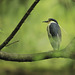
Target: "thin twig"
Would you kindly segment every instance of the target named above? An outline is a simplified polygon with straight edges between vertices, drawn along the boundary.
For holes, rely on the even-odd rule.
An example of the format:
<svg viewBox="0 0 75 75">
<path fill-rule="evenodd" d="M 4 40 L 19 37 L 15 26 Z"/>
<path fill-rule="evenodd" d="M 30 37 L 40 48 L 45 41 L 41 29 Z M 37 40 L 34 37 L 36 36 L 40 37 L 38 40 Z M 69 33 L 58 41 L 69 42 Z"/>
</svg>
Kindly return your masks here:
<svg viewBox="0 0 75 75">
<path fill-rule="evenodd" d="M 7 47 L 15 43 L 19 42 L 19 40 L 16 41 L 6 45 L 6 47 Z"/>
<path fill-rule="evenodd" d="M 13 31 L 9 36 L 0 46 L 0 50 L 7 45 L 12 38 L 13 38 L 20 28 L 29 15 L 33 9 L 37 4 L 40 0 L 35 0 L 34 2 L 29 9 L 21 20 Z"/>
</svg>

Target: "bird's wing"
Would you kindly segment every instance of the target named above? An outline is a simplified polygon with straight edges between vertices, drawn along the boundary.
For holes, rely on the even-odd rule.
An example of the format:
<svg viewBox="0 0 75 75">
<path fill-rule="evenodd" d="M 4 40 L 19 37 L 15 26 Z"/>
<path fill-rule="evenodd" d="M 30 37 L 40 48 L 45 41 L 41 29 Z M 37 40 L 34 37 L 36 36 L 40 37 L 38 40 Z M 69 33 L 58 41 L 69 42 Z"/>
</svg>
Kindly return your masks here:
<svg viewBox="0 0 75 75">
<path fill-rule="evenodd" d="M 57 38 L 61 39 L 61 30 L 58 24 L 54 23 L 51 23 L 49 27 L 49 32 L 52 36 L 53 37 L 59 37 Z"/>
</svg>

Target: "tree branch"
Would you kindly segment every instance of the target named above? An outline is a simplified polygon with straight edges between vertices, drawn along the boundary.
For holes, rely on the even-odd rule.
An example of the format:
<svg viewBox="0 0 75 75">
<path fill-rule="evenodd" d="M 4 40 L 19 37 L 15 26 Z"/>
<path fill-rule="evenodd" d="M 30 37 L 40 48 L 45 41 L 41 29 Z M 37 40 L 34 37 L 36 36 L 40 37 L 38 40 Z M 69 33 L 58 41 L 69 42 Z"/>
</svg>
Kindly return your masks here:
<svg viewBox="0 0 75 75">
<path fill-rule="evenodd" d="M 74 38 L 65 49 L 56 51 L 52 51 L 40 53 L 32 54 L 15 54 L 3 52 L 0 52 L 0 59 L 8 61 L 12 61 L 21 62 L 29 62 L 42 60 L 46 59 L 57 58 L 66 58 L 75 59 L 75 38 Z"/>
<path fill-rule="evenodd" d="M 29 9 L 21 20 L 13 31 L 9 36 L 0 46 L 0 50 L 7 45 L 12 38 L 13 38 L 20 28 L 29 15 L 34 8 L 40 0 L 35 0 L 34 2 Z"/>
</svg>

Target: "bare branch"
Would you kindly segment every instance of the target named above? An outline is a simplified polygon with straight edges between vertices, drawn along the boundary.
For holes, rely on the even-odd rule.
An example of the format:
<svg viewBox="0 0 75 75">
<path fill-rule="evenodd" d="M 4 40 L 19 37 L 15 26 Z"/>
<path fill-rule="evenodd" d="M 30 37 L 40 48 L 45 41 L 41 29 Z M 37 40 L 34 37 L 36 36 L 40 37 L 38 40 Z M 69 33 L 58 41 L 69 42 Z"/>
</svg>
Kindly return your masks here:
<svg viewBox="0 0 75 75">
<path fill-rule="evenodd" d="M 47 52 L 34 54 L 15 54 L 3 52 L 0 52 L 0 59 L 8 61 L 12 61 L 21 62 L 29 62 L 42 60 L 46 59 L 55 58 L 62 57 L 66 58 L 66 56 L 62 56 L 61 53 L 63 52 L 59 51 L 60 52 L 56 51 L 55 52 L 53 51 L 49 52 Z M 57 54 L 57 55 L 54 54 L 58 53 Z M 59 56 L 58 54 L 59 52 Z"/>
<path fill-rule="evenodd" d="M 40 0 L 35 0 L 34 2 L 29 9 L 21 20 L 13 31 L 9 36 L 0 46 L 0 50 L 7 45 L 12 38 L 13 38 L 20 28 L 29 15 L 34 8 Z"/>
<path fill-rule="evenodd" d="M 66 48 L 62 50 L 52 51 L 40 53 L 32 54 L 15 54 L 3 52 L 0 52 L 0 59 L 8 61 L 12 61 L 21 62 L 29 62 L 42 60 L 54 58 L 66 58 L 75 59 L 75 37 Z"/>
<path fill-rule="evenodd" d="M 7 47 L 15 43 L 19 42 L 19 40 L 16 41 L 6 45 L 6 47 Z"/>
</svg>

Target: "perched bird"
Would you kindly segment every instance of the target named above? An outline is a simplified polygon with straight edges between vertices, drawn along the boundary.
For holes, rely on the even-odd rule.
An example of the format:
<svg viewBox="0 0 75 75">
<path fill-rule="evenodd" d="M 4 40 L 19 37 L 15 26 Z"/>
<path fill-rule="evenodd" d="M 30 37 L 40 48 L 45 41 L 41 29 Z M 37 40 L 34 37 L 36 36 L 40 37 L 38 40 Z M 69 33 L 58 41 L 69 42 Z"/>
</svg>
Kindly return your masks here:
<svg viewBox="0 0 75 75">
<path fill-rule="evenodd" d="M 48 23 L 47 30 L 48 36 L 51 44 L 54 50 L 59 50 L 61 39 L 61 30 L 59 26 L 57 21 L 55 19 L 51 18 L 49 18 L 48 21 L 44 21 L 42 22 Z"/>
</svg>

